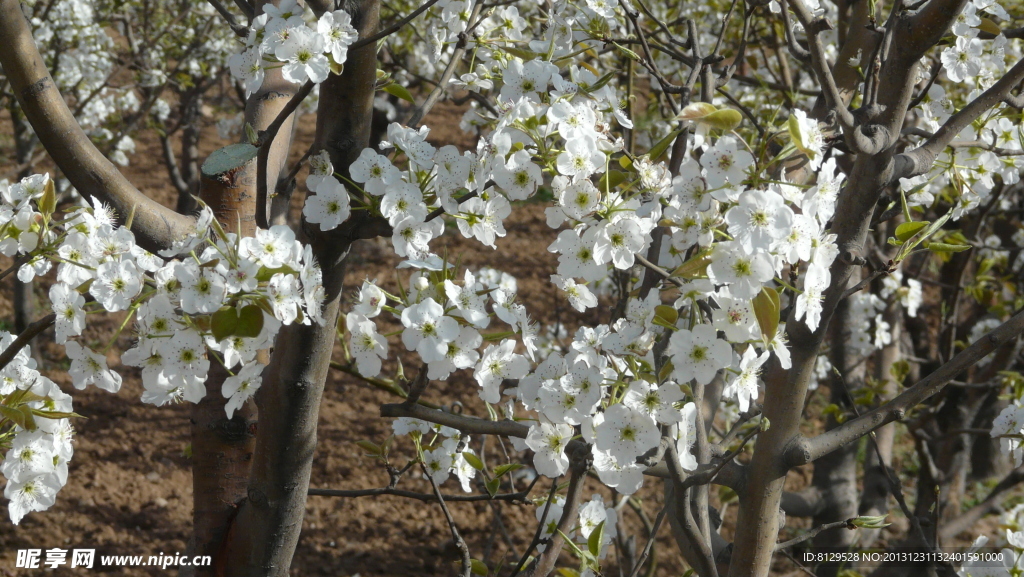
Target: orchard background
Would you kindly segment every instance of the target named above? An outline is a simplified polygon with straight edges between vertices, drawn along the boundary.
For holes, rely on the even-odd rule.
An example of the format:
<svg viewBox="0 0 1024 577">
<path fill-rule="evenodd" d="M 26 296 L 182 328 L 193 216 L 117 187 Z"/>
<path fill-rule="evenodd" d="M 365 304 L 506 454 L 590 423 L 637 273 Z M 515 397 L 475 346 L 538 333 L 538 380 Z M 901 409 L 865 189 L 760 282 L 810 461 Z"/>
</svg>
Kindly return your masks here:
<svg viewBox="0 0 1024 577">
<path fill-rule="evenodd" d="M 11 524 L 0 529 L 0 571 L 11 571 L 17 549 L 95 547 L 99 554 L 210 554 L 215 566 L 181 575 L 640 575 L 1018 575 L 1024 555 L 1023 467 L 1024 189 L 1021 185 L 1024 7 L 981 0 L 926 0 L 914 3 L 713 0 L 685 6 L 594 0 L 541 2 L 209 1 L 0 0 L 0 175 L 4 340 L 0 368 L 0 442 Z M 831 550 L 1001 551 L 1007 565 L 802 563 L 801 552 Z"/>
</svg>

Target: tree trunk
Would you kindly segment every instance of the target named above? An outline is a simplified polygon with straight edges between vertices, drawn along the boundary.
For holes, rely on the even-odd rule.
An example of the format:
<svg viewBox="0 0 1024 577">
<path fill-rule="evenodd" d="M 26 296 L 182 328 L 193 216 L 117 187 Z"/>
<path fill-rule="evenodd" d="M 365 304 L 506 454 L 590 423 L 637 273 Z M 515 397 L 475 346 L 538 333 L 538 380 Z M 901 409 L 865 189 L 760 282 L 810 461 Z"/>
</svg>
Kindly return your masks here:
<svg viewBox="0 0 1024 577">
<path fill-rule="evenodd" d="M 246 403 L 227 419 L 221 387 L 229 374 L 226 368 L 212 357 L 209 374 L 205 383 L 206 395 L 201 402 L 191 406 L 192 458 L 194 498 L 192 551 L 194 555 L 209 555 L 213 560 L 211 567 L 200 567 L 181 574 L 210 576 L 224 574 L 226 567 L 226 535 L 239 505 L 247 495 L 249 470 L 255 445 L 255 433 L 257 426 L 257 411 L 254 403 Z M 251 179 L 246 180 L 240 166 L 228 167 L 216 161 L 221 152 L 217 150 L 203 167 L 200 198 L 213 210 L 216 217 L 226 231 L 251 237 L 256 231 L 255 222 L 240 217 L 254 214 L 256 201 L 252 191 L 254 183 Z"/>
<path fill-rule="evenodd" d="M 313 455 L 315 450 L 319 407 L 333 349 L 345 268 L 344 259 L 353 240 L 386 232 L 360 212 L 328 235 L 312 229 L 307 230 L 316 256 L 321 265 L 326 296 L 323 311 L 325 325 L 287 325 L 279 333 L 270 364 L 264 372 L 262 386 L 256 398 L 260 411 L 260 422 L 247 499 L 243 504 L 229 534 L 228 575 L 286 576 L 301 532 Z M 314 150 L 327 149 L 337 171 L 343 173 L 368 143 L 376 72 L 376 47 L 371 44 L 350 52 L 343 74 L 330 76 L 322 85 Z M 364 0 L 344 3 L 361 38 L 372 35 L 378 27 L 379 0 Z"/>
<path fill-rule="evenodd" d="M 859 497 L 857 483 L 857 455 L 859 443 L 851 443 L 814 462 L 812 483 L 824 497 L 823 506 L 812 518 L 812 527 L 856 517 Z M 865 364 L 850 354 L 847 341 L 848 332 L 851 325 L 849 299 L 840 303 L 830 329 L 831 335 L 831 363 L 840 373 L 831 377 L 830 402 L 848 413 L 853 410 L 848 399 L 852 397 L 852 390 L 864 384 Z M 814 547 L 845 549 L 853 544 L 856 534 L 844 527 L 822 531 L 813 541 Z M 817 577 L 835 577 L 844 564 L 832 562 L 818 565 L 815 569 Z M 829 415 L 826 425 L 828 430 L 838 425 L 835 415 Z M 855 274 L 851 282 L 858 281 L 859 275 Z"/>
<path fill-rule="evenodd" d="M 202 94 L 195 88 L 189 90 L 183 95 L 184 99 L 181 112 L 181 121 L 183 125 L 181 137 L 181 178 L 186 189 L 178 193 L 177 212 L 188 215 L 196 209 L 196 202 L 193 195 L 199 192 L 200 179 L 199 158 L 199 145 L 201 137 L 200 114 L 200 108 L 202 104 Z M 246 214 L 240 205 L 238 214 Z"/>
</svg>

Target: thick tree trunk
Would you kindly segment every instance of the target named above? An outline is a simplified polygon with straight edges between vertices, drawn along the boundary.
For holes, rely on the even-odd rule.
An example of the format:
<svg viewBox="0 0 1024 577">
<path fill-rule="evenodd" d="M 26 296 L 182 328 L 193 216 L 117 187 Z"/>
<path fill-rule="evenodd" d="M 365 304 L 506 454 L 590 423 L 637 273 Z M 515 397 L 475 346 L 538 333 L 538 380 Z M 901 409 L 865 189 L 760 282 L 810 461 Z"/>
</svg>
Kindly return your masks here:
<svg viewBox="0 0 1024 577">
<path fill-rule="evenodd" d="M 869 445 L 864 465 L 864 475 L 863 486 L 858 514 L 866 516 L 877 516 L 886 514 L 890 511 L 891 494 L 885 469 L 892 467 L 892 454 L 896 423 L 890 423 L 876 431 L 875 438 L 882 457 L 881 463 L 874 449 Z M 877 380 L 883 384 L 883 396 L 878 401 L 879 405 L 896 397 L 899 385 L 890 370 L 902 357 L 901 352 L 903 308 L 897 301 L 888 305 L 882 316 L 884 321 L 889 323 L 891 340 L 878 354 L 875 375 Z M 881 529 L 859 529 L 858 534 L 858 541 L 861 547 L 870 547 L 880 534 Z"/>
<path fill-rule="evenodd" d="M 856 517 L 859 497 L 857 483 L 857 461 L 858 443 L 851 443 L 814 462 L 812 484 L 824 497 L 821 509 L 812 517 L 812 527 Z M 849 299 L 840 303 L 830 329 L 831 335 L 831 363 L 839 371 L 839 375 L 832 374 L 830 390 L 830 402 L 846 412 L 852 411 L 849 400 L 854 389 L 864 385 L 865 363 L 851 355 L 847 340 L 851 324 Z M 815 547 L 843 550 L 854 544 L 856 533 L 842 527 L 821 532 L 812 540 Z M 817 577 L 835 577 L 844 564 L 832 562 L 818 565 L 815 569 Z M 829 415 L 826 426 L 829 430 L 839 424 L 834 415 Z M 859 275 L 854 274 L 851 282 L 859 281 Z"/>
<path fill-rule="evenodd" d="M 302 526 L 316 435 L 320 401 L 334 346 L 345 268 L 344 259 L 353 240 L 386 232 L 377 222 L 370 223 L 364 213 L 360 213 L 328 235 L 311 229 L 306 231 L 322 268 L 326 296 L 323 312 L 325 324 L 284 326 L 279 334 L 270 364 L 264 372 L 262 386 L 256 397 L 260 412 L 260 422 L 247 499 L 242 506 L 229 535 L 228 575 L 287 576 Z M 376 70 L 376 46 L 369 45 L 350 52 L 342 76 L 331 75 L 322 85 L 315 148 L 328 150 L 336 170 L 343 173 L 369 141 Z M 378 25 L 379 0 L 363 0 L 344 3 L 361 38 L 373 34 Z"/>
<path fill-rule="evenodd" d="M 193 195 L 199 192 L 200 175 L 199 162 L 199 144 L 201 139 L 200 110 L 202 103 L 202 95 L 196 88 L 185 92 L 181 110 L 181 121 L 183 125 L 181 137 L 181 179 L 185 186 L 184 190 L 180 190 L 177 205 L 177 212 L 187 215 L 196 209 L 196 202 Z M 245 214 L 240 206 L 238 213 Z"/>
<path fill-rule="evenodd" d="M 220 389 L 229 373 L 221 363 L 211 358 L 211 366 L 206 382 L 206 396 L 191 408 L 192 456 L 194 498 L 192 551 L 194 555 L 208 555 L 214 559 L 211 567 L 193 568 L 194 574 L 184 570 L 182 575 L 224 575 L 226 567 L 226 535 L 239 505 L 247 495 L 249 470 L 255 445 L 257 411 L 254 403 L 245 403 L 228 419 L 225 412 L 225 400 Z M 211 154 L 212 161 L 204 165 L 201 183 L 201 198 L 210 207 L 225 230 L 247 236 L 253 235 L 256 229 L 254 221 L 240 218 L 255 213 L 255 196 L 252 192 L 254 182 L 244 178 L 240 166 L 227 167 L 216 161 L 222 150 Z"/>
</svg>

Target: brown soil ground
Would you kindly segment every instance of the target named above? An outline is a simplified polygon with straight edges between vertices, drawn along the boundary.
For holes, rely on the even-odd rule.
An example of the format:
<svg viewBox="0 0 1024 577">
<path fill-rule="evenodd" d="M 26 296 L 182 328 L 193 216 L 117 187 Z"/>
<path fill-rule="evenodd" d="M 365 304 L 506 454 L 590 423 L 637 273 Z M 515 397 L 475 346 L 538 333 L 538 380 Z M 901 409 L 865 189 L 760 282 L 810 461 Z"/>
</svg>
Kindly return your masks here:
<svg viewBox="0 0 1024 577">
<path fill-rule="evenodd" d="M 96 548 L 99 554 L 148 555 L 184 553 L 191 532 L 192 476 L 186 449 L 190 440 L 188 406 L 154 407 L 140 403 L 141 386 L 134 368 L 118 367 L 125 377 L 123 389 L 115 396 L 93 388 L 83 392 L 72 390 L 61 349 L 46 335 L 39 347 L 45 371 L 74 396 L 75 410 L 88 418 L 77 421 L 76 449 L 68 483 L 49 512 L 29 514 L 18 527 L 0 520 L 0 575 L 30 575 L 41 571 L 13 570 L 17 550 L 29 548 Z M 458 556 L 438 505 L 386 496 L 374 498 L 311 497 L 291 574 L 342 577 L 358 575 L 454 575 Z M 335 371 L 328 379 L 320 416 L 319 443 L 313 466 L 311 487 L 349 489 L 384 487 L 389 482 L 385 470 L 354 443 L 366 439 L 381 443 L 390 433 L 390 423 L 378 416 L 377 406 L 395 399 Z M 545 250 L 555 235 L 545 226 L 542 204 L 532 204 L 514 212 L 496 252 L 452 233 L 435 242 L 434 249 L 462 256 L 462 264 L 472 267 L 491 266 L 517 276 L 521 295 L 534 318 L 543 323 L 574 322 L 558 302 L 548 279 L 557 260 Z M 520 555 L 530 541 L 535 526 L 533 505 L 501 505 L 501 520 L 508 534 L 497 528 L 495 515 L 489 503 L 454 503 L 449 506 L 475 558 L 485 558 L 493 568 L 503 558 L 507 564 L 517 559 L 506 542 Z M 367 241 L 354 248 L 346 290 L 351 295 L 366 277 L 394 286 L 396 258 L 385 242 Z M 126 174 L 142 191 L 172 206 L 175 194 L 166 181 L 157 140 L 143 138 Z M 456 374 L 449 382 L 436 385 L 424 398 L 436 403 L 463 402 L 467 412 L 482 414 L 476 386 L 465 374 Z M 459 110 L 441 103 L 428 119 L 432 141 L 472 148 L 472 140 L 458 129 Z M 682 575 L 686 569 L 666 527 L 662 529 L 656 549 L 659 576 Z M 658 482 L 650 482 L 637 496 L 648 520 L 655 517 L 663 502 Z M 95 568 L 92 572 L 58 569 L 53 575 L 79 575 L 105 572 L 120 575 L 168 575 L 160 568 Z M 639 550 L 648 536 L 639 517 L 627 507 L 622 513 Z M 296 134 L 296 155 L 305 150 L 312 138 L 313 118 L 305 117 Z M 106 342 L 121 319 L 109 319 L 90 329 L 94 344 Z M 405 439 L 398 441 L 392 455 L 401 466 L 413 453 L 411 444 Z M 399 487 L 429 493 L 427 481 L 409 473 Z M 11 319 L 10 291 L 6 287 L 0 295 L 0 318 Z M 203 153 L 226 144 L 208 126 Z M 809 482 L 810 470 L 791 476 L 791 489 Z M 500 447 L 487 443 L 488 463 L 499 464 Z M 778 567 L 778 574 L 802 574 L 785 560 Z M 36 287 L 37 306 L 45 306 L 45 284 Z M 607 503 L 613 500 L 612 492 L 593 483 L 589 490 L 602 492 Z M 727 528 L 735 519 L 734 505 L 725 511 Z M 456 481 L 448 480 L 445 492 L 461 492 Z M 784 537 L 807 522 L 794 521 Z M 543 482 L 533 490 L 538 497 L 547 490 Z M 574 563 L 564 556 L 562 566 L 569 567 Z M 619 574 L 613 564 L 608 574 Z"/>
</svg>

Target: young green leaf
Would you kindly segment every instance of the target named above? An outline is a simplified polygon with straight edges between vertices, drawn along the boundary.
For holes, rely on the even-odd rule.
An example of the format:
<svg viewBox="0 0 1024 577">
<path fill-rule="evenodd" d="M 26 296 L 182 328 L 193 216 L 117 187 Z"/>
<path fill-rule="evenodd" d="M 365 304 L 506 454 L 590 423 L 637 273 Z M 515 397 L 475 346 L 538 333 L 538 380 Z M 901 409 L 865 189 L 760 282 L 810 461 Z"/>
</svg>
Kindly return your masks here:
<svg viewBox="0 0 1024 577">
<path fill-rule="evenodd" d="M 409 91 L 402 85 L 396 83 L 392 83 L 383 87 L 384 91 L 405 101 L 415 104 L 415 100 Z"/>
<path fill-rule="evenodd" d="M 518 463 L 512 463 L 499 466 L 494 471 L 494 477 L 499 478 L 512 471 L 517 470 L 523 466 Z"/>
<path fill-rule="evenodd" d="M 603 521 L 591 532 L 587 542 L 589 552 L 595 557 L 599 556 L 604 533 L 605 521 Z"/>
<path fill-rule="evenodd" d="M 484 465 L 482 461 L 475 454 L 467 452 L 463 452 L 462 455 L 465 460 L 475 469 L 479 471 L 484 471 Z"/>
<path fill-rule="evenodd" d="M 471 570 L 473 575 L 479 575 L 483 577 L 487 577 L 489 573 L 489 568 L 484 562 L 477 559 L 471 559 Z"/>
<path fill-rule="evenodd" d="M 901 242 L 905 242 L 911 238 L 916 233 L 930 224 L 930 221 L 914 221 L 912 222 L 904 222 L 897 226 L 895 233 L 895 238 Z"/>
<path fill-rule="evenodd" d="M 236 310 L 233 306 L 225 306 L 214 313 L 211 317 L 211 328 L 215 340 L 222 341 L 234 335 L 238 324 L 238 316 Z"/>
<path fill-rule="evenodd" d="M 765 343 L 769 343 L 775 338 L 780 322 L 780 299 L 777 291 L 770 287 L 763 287 L 760 293 L 752 299 L 752 306 Z"/>
</svg>

